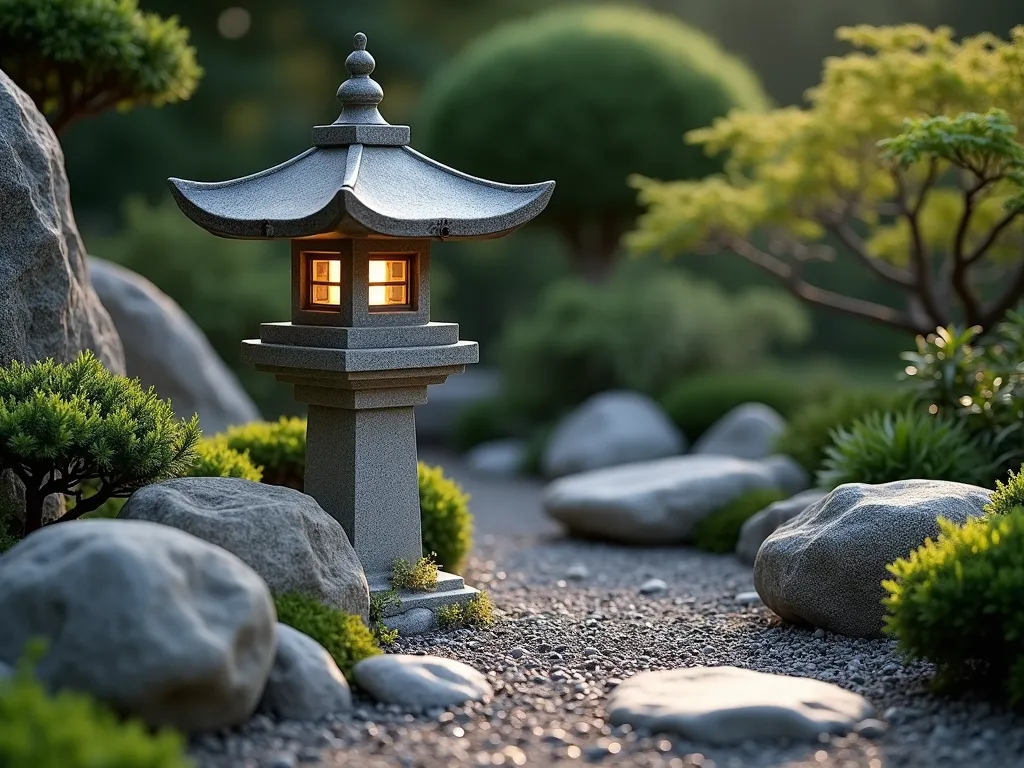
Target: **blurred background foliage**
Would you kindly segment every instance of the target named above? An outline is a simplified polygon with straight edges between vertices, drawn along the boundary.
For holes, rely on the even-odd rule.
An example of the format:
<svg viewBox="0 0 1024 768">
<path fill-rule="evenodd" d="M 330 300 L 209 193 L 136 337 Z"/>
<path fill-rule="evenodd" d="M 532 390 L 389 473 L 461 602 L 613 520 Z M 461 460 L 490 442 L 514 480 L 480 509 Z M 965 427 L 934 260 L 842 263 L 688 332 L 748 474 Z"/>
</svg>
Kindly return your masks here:
<svg viewBox="0 0 1024 768">
<path fill-rule="evenodd" d="M 483 40 L 510 34 L 499 27 L 554 8 L 560 15 L 606 3 L 578 0 L 383 0 L 356 5 L 328 0 L 139 0 L 141 9 L 177 18 L 189 31 L 205 74 L 191 100 L 159 109 L 144 107 L 75 122 L 62 136 L 76 214 L 91 254 L 120 262 L 149 278 L 179 302 L 200 325 L 269 418 L 294 409 L 289 392 L 237 362 L 239 339 L 257 335 L 259 322 L 286 318 L 288 295 L 287 245 L 228 241 L 205 235 L 166 202 L 167 176 L 220 181 L 267 168 L 308 149 L 312 125 L 332 122 L 340 109 L 332 96 L 345 76 L 344 65 L 354 31 L 366 31 L 378 66 L 374 76 L 386 91 L 381 111 L 390 122 L 411 124 L 414 146 L 427 151 L 445 81 Z M 960 37 L 988 30 L 1005 37 L 1024 17 L 1018 0 L 904 0 L 898 4 L 883 0 L 715 0 L 623 0 L 617 3 L 671 16 L 707 37 L 709 51 L 744 62 L 773 105 L 802 104 L 804 91 L 819 81 L 823 58 L 850 50 L 835 38 L 836 26 L 852 24 L 949 24 Z M 434 319 L 459 321 L 463 337 L 481 341 L 482 362 L 511 368 L 536 364 L 523 351 L 522 338 L 535 333 L 539 318 L 552 317 L 556 294 L 572 295 L 580 271 L 560 233 L 540 222 L 505 240 L 437 244 L 433 261 Z M 816 309 L 790 307 L 776 294 L 779 329 L 756 340 L 751 358 L 733 366 L 722 363 L 723 379 L 755 378 L 762 371 L 828 369 L 830 382 L 890 377 L 895 354 L 908 346 L 907 336 Z M 757 286 L 772 286 L 755 268 L 735 259 L 686 254 L 668 265 L 648 258 L 633 265 L 654 286 L 680 284 L 679 304 L 684 308 L 696 285 L 710 285 L 705 293 L 742 312 Z M 850 259 L 808 266 L 806 278 L 852 295 L 890 301 L 897 297 Z M 679 339 L 666 327 L 636 341 L 659 365 L 691 338 L 743 337 L 743 332 L 695 322 Z M 623 125 L 629 122 L 628 94 L 607 88 L 608 110 L 621 109 Z M 681 356 L 675 376 L 707 376 L 709 366 Z M 686 174 L 666 160 L 665 170 L 636 168 L 659 178 L 678 178 Z M 602 148 L 593 155 L 592 167 L 620 174 Z M 544 71 L 508 71 L 508 81 L 544 80 Z M 688 124 L 673 115 L 680 153 Z M 437 147 L 439 158 L 459 162 L 458 148 Z M 516 125 L 495 141 L 516 142 Z M 554 175 L 530 168 L 538 181 Z M 645 148 L 643 135 L 626 151 Z"/>
</svg>

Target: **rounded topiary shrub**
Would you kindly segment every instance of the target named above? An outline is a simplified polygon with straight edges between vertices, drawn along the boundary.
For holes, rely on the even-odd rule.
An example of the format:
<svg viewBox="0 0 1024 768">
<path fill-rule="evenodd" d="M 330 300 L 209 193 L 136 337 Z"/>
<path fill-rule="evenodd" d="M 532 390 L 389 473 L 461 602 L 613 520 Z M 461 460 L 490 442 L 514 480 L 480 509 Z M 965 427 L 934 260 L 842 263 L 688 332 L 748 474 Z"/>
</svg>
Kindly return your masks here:
<svg viewBox="0 0 1024 768">
<path fill-rule="evenodd" d="M 902 649 L 909 655 L 936 663 L 943 681 L 972 681 L 985 686 L 1000 686 L 1015 704 L 1024 702 L 1024 583 L 1024 508 L 1016 507 L 1005 513 L 972 520 L 961 528 L 942 519 L 940 536 L 887 567 L 894 578 L 882 583 L 887 593 L 885 630 L 897 638 Z"/>
<path fill-rule="evenodd" d="M 693 531 L 694 546 L 704 551 L 718 553 L 728 553 L 735 551 L 742 525 L 750 518 L 774 502 L 787 498 L 787 494 L 775 488 L 763 488 L 748 491 L 729 504 L 699 521 Z"/>
<path fill-rule="evenodd" d="M 314 639 L 326 649 L 347 679 L 351 680 L 351 668 L 361 660 L 382 653 L 372 634 L 359 616 L 345 613 L 324 605 L 314 599 L 295 593 L 274 595 L 278 621 L 295 629 Z"/>
<path fill-rule="evenodd" d="M 257 422 L 229 428 L 222 436 L 229 448 L 248 454 L 253 463 L 262 469 L 264 483 L 302 490 L 306 450 L 306 420 L 298 417 L 281 417 L 277 422 Z"/>
<path fill-rule="evenodd" d="M 462 570 L 465 559 L 472 545 L 473 519 L 468 507 L 469 496 L 463 492 L 460 486 L 445 475 L 441 467 L 431 467 L 421 462 L 418 470 L 423 550 L 427 554 L 433 553 L 439 566 L 446 571 L 458 573 Z"/>
<path fill-rule="evenodd" d="M 826 457 L 817 476 L 817 485 L 828 490 L 847 483 L 878 484 L 907 479 L 944 480 L 988 487 L 992 485 L 995 460 L 985 445 L 973 437 L 962 420 L 910 410 L 897 413 L 872 413 L 848 427 L 834 430 L 832 445 L 826 449 Z"/>
<path fill-rule="evenodd" d="M 19 664 L 14 678 L 0 681 L 0 766 L 7 768 L 191 768 L 192 762 L 185 757 L 183 739 L 170 730 L 153 733 L 141 722 L 122 720 L 86 695 L 67 691 L 50 695 L 33 676 L 33 664 L 40 654 L 40 646 Z"/>
</svg>

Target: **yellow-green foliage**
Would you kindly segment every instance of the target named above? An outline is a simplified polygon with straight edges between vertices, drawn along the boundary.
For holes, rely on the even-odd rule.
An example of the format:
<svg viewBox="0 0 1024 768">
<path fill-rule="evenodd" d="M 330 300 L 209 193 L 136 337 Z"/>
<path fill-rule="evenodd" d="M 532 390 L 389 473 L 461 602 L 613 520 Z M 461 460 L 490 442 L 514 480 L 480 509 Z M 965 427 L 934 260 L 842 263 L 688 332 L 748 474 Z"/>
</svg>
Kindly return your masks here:
<svg viewBox="0 0 1024 768">
<path fill-rule="evenodd" d="M 778 279 L 802 299 L 924 334 L 963 316 L 968 325 L 996 323 L 1021 292 L 997 265 L 1020 260 L 1021 252 L 1011 223 L 1020 213 L 1003 205 L 1020 198 L 1020 164 L 1024 150 L 1014 139 L 1014 130 L 1024 125 L 1024 110 L 1010 116 L 989 110 L 1024 105 L 1024 26 L 1015 29 L 1009 42 L 987 33 L 957 41 L 951 29 L 907 26 L 840 28 L 838 37 L 858 50 L 825 61 L 822 82 L 808 93 L 809 107 L 788 107 L 765 113 L 736 111 L 705 128 L 687 133 L 687 141 L 727 157 L 725 173 L 700 180 L 663 181 L 633 177 L 646 211 L 628 242 L 635 251 L 688 252 L 703 248 L 736 253 Z M 826 238 L 866 266 L 875 276 L 918 298 L 922 313 L 910 314 L 904 301 L 888 305 L 823 292 L 803 280 L 794 264 L 814 258 Z M 761 247 L 770 232 L 774 245 L 769 249 Z"/>
<path fill-rule="evenodd" d="M 304 633 L 318 642 L 328 651 L 345 677 L 350 679 L 352 667 L 362 659 L 377 655 L 381 652 L 371 632 L 359 616 L 347 614 L 322 604 L 316 600 L 296 593 L 287 593 L 274 596 L 278 621 Z"/>
<path fill-rule="evenodd" d="M 789 496 L 776 488 L 762 488 L 748 491 L 729 504 L 700 520 L 694 528 L 693 539 L 695 547 L 708 552 L 725 553 L 735 550 L 743 523 L 751 517 L 773 503 Z"/>
<path fill-rule="evenodd" d="M 486 593 L 481 593 L 464 605 L 458 604 L 451 604 L 442 606 L 435 611 L 435 617 L 438 627 L 443 631 L 462 628 L 487 628 L 495 622 L 493 603 Z"/>
<path fill-rule="evenodd" d="M 434 553 L 438 565 L 447 572 L 460 573 L 472 544 L 473 519 L 468 507 L 469 496 L 465 494 L 457 483 L 446 476 L 441 467 L 431 467 L 421 462 L 418 468 L 422 544 L 424 552 Z"/>
<path fill-rule="evenodd" d="M 887 567 L 894 578 L 885 581 L 886 631 L 896 637 L 906 654 L 935 662 L 945 680 L 971 678 L 984 684 L 1000 684 L 1014 703 L 1024 702 L 1024 591 L 1024 508 L 1017 507 L 1005 513 L 972 520 L 961 528 L 942 519 L 940 536 Z"/>
<path fill-rule="evenodd" d="M 247 452 L 240 452 L 228 446 L 227 442 L 222 436 L 203 440 L 197 445 L 196 456 L 188 473 L 188 477 L 219 477 L 243 479 L 258 482 L 262 480 L 262 470 L 254 464 Z"/>
<path fill-rule="evenodd" d="M 389 629 L 384 623 L 384 612 L 391 606 L 397 606 L 401 604 L 400 598 L 394 590 L 374 593 L 370 595 L 369 618 L 369 626 L 375 639 L 382 647 L 391 645 L 398 639 L 399 633 L 397 629 Z"/>
<path fill-rule="evenodd" d="M 398 559 L 394 562 L 390 580 L 393 589 L 400 590 L 404 589 L 424 591 L 429 591 L 436 588 L 438 579 L 438 567 L 432 555 L 428 555 L 411 564 L 403 559 Z"/>
<path fill-rule="evenodd" d="M 21 662 L 14 677 L 9 680 L 0 680 L 0 765 L 4 768 L 189 768 L 193 763 L 185 757 L 182 738 L 167 730 L 151 735 L 139 721 L 122 721 L 84 694 L 64 692 L 50 696 L 33 677 L 33 661 L 39 654 L 38 649 Z"/>
<path fill-rule="evenodd" d="M 1005 485 L 1001 480 L 996 480 L 996 489 L 991 493 L 989 501 L 983 509 L 988 514 L 1006 514 L 1011 510 L 1018 507 L 1024 507 L 1024 472 L 1019 471 L 1015 472 L 1011 471 Z"/>
<path fill-rule="evenodd" d="M 302 490 L 306 450 L 306 420 L 296 417 L 283 417 L 275 422 L 257 422 L 230 428 L 223 434 L 228 446 L 234 450 L 248 452 L 253 463 L 262 468 L 263 482 Z"/>
</svg>

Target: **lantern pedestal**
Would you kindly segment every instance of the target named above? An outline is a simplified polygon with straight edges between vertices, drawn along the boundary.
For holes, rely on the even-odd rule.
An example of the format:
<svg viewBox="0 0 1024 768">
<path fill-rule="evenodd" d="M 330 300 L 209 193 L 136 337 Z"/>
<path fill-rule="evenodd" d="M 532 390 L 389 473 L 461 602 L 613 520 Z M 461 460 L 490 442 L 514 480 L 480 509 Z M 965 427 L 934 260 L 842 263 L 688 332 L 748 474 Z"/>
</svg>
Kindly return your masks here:
<svg viewBox="0 0 1024 768">
<path fill-rule="evenodd" d="M 324 342 L 324 329 L 288 324 L 265 325 L 260 339 L 242 342 L 242 359 L 294 386 L 295 398 L 308 408 L 306 463 L 304 490 L 343 526 L 363 566 L 372 594 L 389 590 L 393 563 L 398 558 L 414 564 L 422 555 L 414 406 L 427 403 L 427 385 L 439 384 L 478 360 L 478 344 L 466 341 L 437 345 L 360 349 L 301 345 L 302 341 Z M 440 573 L 437 589 L 430 592 L 399 592 L 400 605 L 389 606 L 383 614 L 408 632 L 411 623 L 398 616 L 413 609 L 427 608 L 432 611 L 443 605 L 467 602 L 479 593 L 454 574 Z M 391 342 L 401 342 L 405 336 L 398 327 L 388 329 Z M 423 327 L 410 327 L 410 338 L 422 339 Z M 279 339 L 284 334 L 294 343 L 268 343 L 267 338 Z M 433 625 L 419 618 L 420 632 Z"/>
</svg>

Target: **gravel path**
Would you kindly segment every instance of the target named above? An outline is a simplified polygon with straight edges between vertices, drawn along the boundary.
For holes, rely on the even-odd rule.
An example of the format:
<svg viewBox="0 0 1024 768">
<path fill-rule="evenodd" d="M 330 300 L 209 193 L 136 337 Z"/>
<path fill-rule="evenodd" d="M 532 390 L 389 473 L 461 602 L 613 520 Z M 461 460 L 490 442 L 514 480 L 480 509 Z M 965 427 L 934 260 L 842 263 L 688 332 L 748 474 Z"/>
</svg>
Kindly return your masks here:
<svg viewBox="0 0 1024 768">
<path fill-rule="evenodd" d="M 981 700 L 943 698 L 929 693 L 927 664 L 904 665 L 890 640 L 859 640 L 780 625 L 763 605 L 739 605 L 735 595 L 752 589 L 751 570 L 730 557 L 706 555 L 682 548 L 632 549 L 563 540 L 538 509 L 539 486 L 527 481 L 499 481 L 474 477 L 453 457 L 425 451 L 425 460 L 442 464 L 474 494 L 473 508 L 477 518 L 477 546 L 467 581 L 488 590 L 503 615 L 493 630 L 400 639 L 398 650 L 457 658 L 488 674 L 497 692 L 492 703 L 412 716 L 360 701 L 354 714 L 319 723 L 277 723 L 259 716 L 243 729 L 200 738 L 190 750 L 201 768 L 290 768 L 298 765 L 435 767 L 504 765 L 553 766 L 589 764 L 721 768 L 793 766 L 962 768 L 1024 768 L 1024 721 L 1001 707 Z M 603 694 L 635 672 L 699 664 L 722 664 L 815 677 L 866 695 L 889 726 L 884 733 L 836 737 L 818 744 L 757 743 L 728 748 L 611 728 L 604 723 Z M 654 576 L 667 583 L 666 591 L 641 596 L 640 585 Z"/>
</svg>

